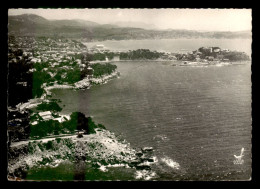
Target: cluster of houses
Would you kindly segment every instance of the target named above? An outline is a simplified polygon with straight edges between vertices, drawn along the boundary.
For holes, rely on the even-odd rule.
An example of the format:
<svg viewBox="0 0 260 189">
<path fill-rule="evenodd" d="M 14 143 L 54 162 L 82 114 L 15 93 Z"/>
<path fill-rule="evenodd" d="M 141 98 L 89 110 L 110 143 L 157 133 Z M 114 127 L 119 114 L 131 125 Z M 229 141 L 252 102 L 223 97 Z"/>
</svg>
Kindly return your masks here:
<svg viewBox="0 0 260 189">
<path fill-rule="evenodd" d="M 46 111 L 44 112 L 39 112 L 38 114 L 44 121 L 51 120 L 55 120 L 61 123 L 62 122 L 66 121 L 70 119 L 70 116 L 68 115 L 58 115 L 58 117 L 53 117 L 53 113 L 50 111 Z M 39 122 L 36 120 L 32 122 L 32 125 L 35 125 Z"/>
<path fill-rule="evenodd" d="M 88 51 L 87 47 L 81 43 L 74 40 L 68 39 L 54 39 L 42 37 L 38 38 L 30 37 L 24 37 L 20 37 L 12 38 L 12 40 L 9 40 L 9 51 L 8 55 L 9 59 L 9 63 L 16 63 L 23 59 L 27 58 L 26 59 L 28 63 L 51 63 L 49 67 L 59 67 L 66 70 L 74 68 L 64 65 L 60 64 L 66 62 L 72 65 L 75 63 L 79 66 L 81 71 L 85 69 L 91 70 L 86 60 L 84 63 L 78 55 L 87 53 Z M 18 51 L 16 49 L 21 49 L 23 53 L 18 56 L 10 52 Z M 33 72 L 37 70 L 34 69 L 30 69 L 29 72 Z M 42 70 L 47 72 L 48 68 L 47 67 Z"/>
<path fill-rule="evenodd" d="M 222 49 L 218 47 L 202 47 L 197 50 L 189 52 L 183 53 L 176 53 L 175 55 L 177 58 L 177 60 L 188 61 L 205 62 L 213 61 L 217 62 L 222 61 L 226 62 L 230 60 L 223 57 L 225 56 L 222 54 L 230 51 L 227 49 Z"/>
<path fill-rule="evenodd" d="M 14 57 L 14 59 L 9 60 L 9 63 L 16 62 L 18 61 L 15 59 L 20 59 L 23 57 L 28 56 L 28 59 L 33 63 L 40 62 L 38 63 L 45 62 L 60 62 L 64 60 L 72 60 L 71 55 L 79 54 L 82 53 L 86 53 L 88 50 L 86 46 L 85 46 L 81 43 L 74 40 L 66 39 L 57 39 L 45 38 L 23 37 L 16 37 L 16 38 L 10 41 L 10 39 L 8 44 L 10 50 L 15 49 L 22 49 L 23 51 L 23 55 L 21 56 Z M 11 56 L 10 52 L 8 55 Z"/>
<path fill-rule="evenodd" d="M 99 45 L 94 45 L 94 46 L 88 49 L 89 53 L 93 53 L 91 54 L 98 53 L 102 53 L 109 52 L 109 50 L 102 44 L 97 44 Z"/>
<path fill-rule="evenodd" d="M 75 68 L 75 64 L 82 72 L 83 70 L 89 80 L 93 75 L 93 70 L 88 63 L 86 57 L 74 56 L 78 54 L 87 52 L 87 47 L 82 45 L 78 42 L 70 40 L 59 39 L 41 38 L 36 39 L 32 37 L 11 37 L 8 44 L 9 46 L 8 60 L 9 64 L 9 72 L 13 72 L 9 76 L 9 87 L 8 106 L 17 107 L 20 103 L 24 103 L 31 98 L 33 77 L 32 73 L 36 71 L 33 65 L 36 63 L 41 63 L 48 62 L 48 66 L 45 67 L 41 70 L 47 72 L 54 78 L 56 71 L 60 69 L 64 70 L 73 69 Z M 48 71 L 51 69 L 57 70 L 54 72 Z M 23 63 L 30 66 L 23 67 Z M 67 62 L 67 65 L 62 63 Z M 11 71 L 12 68 L 15 72 Z M 19 97 L 25 97 L 22 99 Z"/>
</svg>

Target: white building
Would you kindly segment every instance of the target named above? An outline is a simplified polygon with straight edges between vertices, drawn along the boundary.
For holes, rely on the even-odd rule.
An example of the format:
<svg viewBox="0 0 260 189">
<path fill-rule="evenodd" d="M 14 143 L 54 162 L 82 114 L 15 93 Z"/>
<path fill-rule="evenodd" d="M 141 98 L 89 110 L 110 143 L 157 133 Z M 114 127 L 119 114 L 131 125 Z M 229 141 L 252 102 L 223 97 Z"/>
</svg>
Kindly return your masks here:
<svg viewBox="0 0 260 189">
<path fill-rule="evenodd" d="M 53 117 L 50 111 L 46 111 L 44 112 L 39 112 L 39 115 L 45 120 L 53 119 Z"/>
<path fill-rule="evenodd" d="M 120 57 L 118 56 L 114 56 L 112 60 L 115 61 L 119 61 L 120 59 Z"/>
</svg>

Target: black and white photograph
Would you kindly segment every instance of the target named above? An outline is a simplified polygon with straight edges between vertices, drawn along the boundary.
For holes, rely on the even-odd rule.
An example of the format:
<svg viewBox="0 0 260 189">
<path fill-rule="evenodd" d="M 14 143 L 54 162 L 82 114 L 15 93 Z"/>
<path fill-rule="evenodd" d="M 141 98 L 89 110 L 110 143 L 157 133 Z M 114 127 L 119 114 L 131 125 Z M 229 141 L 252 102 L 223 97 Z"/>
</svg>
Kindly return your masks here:
<svg viewBox="0 0 260 189">
<path fill-rule="evenodd" d="M 252 9 L 246 8 L 203 9 L 187 8 L 139 8 L 15 8 L 8 8 L 8 34 L 7 92 L 7 142 L 7 180 L 12 182 L 71 181 L 186 181 L 252 181 L 252 92 L 251 71 L 252 21 Z"/>
</svg>

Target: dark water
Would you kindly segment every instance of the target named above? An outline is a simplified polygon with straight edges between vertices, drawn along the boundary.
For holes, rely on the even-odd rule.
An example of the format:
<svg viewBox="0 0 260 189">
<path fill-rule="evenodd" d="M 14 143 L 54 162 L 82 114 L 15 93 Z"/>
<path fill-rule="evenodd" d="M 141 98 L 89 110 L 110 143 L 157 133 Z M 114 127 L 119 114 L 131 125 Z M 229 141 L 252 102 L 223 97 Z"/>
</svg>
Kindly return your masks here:
<svg viewBox="0 0 260 189">
<path fill-rule="evenodd" d="M 78 91 L 63 89 L 53 89 L 53 98 L 61 98 L 64 113 L 75 111 L 80 111 L 89 116 L 94 116 L 95 122 L 104 124 L 108 129 L 124 138 L 135 148 L 151 146 L 155 149 L 154 154 L 158 159 L 158 163 L 153 168 L 157 175 L 157 180 L 249 180 L 251 173 L 251 69 L 250 64 L 244 65 L 196 67 L 177 67 L 165 62 L 125 62 L 116 64 L 121 74 L 120 78 L 109 81 L 106 85 L 94 86 L 88 90 Z M 234 155 L 239 155 L 242 147 L 245 148 L 243 164 L 234 164 Z M 179 164 L 181 168 L 177 169 L 166 164 L 163 159 L 170 160 Z"/>
</svg>

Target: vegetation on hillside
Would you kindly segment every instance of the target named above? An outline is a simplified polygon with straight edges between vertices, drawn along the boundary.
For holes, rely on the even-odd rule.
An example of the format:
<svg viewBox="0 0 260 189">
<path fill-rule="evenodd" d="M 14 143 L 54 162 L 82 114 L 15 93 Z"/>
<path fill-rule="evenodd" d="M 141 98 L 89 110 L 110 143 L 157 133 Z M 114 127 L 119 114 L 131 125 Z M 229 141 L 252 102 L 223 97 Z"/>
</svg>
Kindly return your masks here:
<svg viewBox="0 0 260 189">
<path fill-rule="evenodd" d="M 92 64 L 91 67 L 93 68 L 94 72 L 93 78 L 94 77 L 102 77 L 100 76 L 110 74 L 112 73 L 116 70 L 117 66 L 112 64 L 107 63 L 105 64 L 95 63 L 97 64 Z"/>
<path fill-rule="evenodd" d="M 148 50 L 150 49 L 137 49 L 139 50 L 135 50 L 126 52 L 121 52 L 120 55 L 120 59 L 123 60 L 134 60 L 151 59 L 157 59 L 159 58 L 164 54 L 159 52 L 153 51 Z"/>
<path fill-rule="evenodd" d="M 30 136 L 31 138 L 44 137 L 48 135 L 56 135 L 68 133 L 75 133 L 75 131 L 83 131 L 85 135 L 86 134 L 91 134 L 95 133 L 95 129 L 98 128 L 105 129 L 105 127 L 101 124 L 97 124 L 93 121 L 91 117 L 85 117 L 84 113 L 78 112 L 73 112 L 70 116 L 71 119 L 60 123 L 56 120 L 44 120 L 40 121 L 35 125 L 30 125 Z"/>
<path fill-rule="evenodd" d="M 58 112 L 62 110 L 62 109 L 57 103 L 57 102 L 52 101 L 50 102 L 44 102 L 40 104 L 36 107 L 37 110 L 44 111 L 51 111 Z"/>
<path fill-rule="evenodd" d="M 227 52 L 223 54 L 223 58 L 228 59 L 231 61 L 245 61 L 250 60 L 249 56 L 247 54 L 239 52 Z"/>
</svg>

